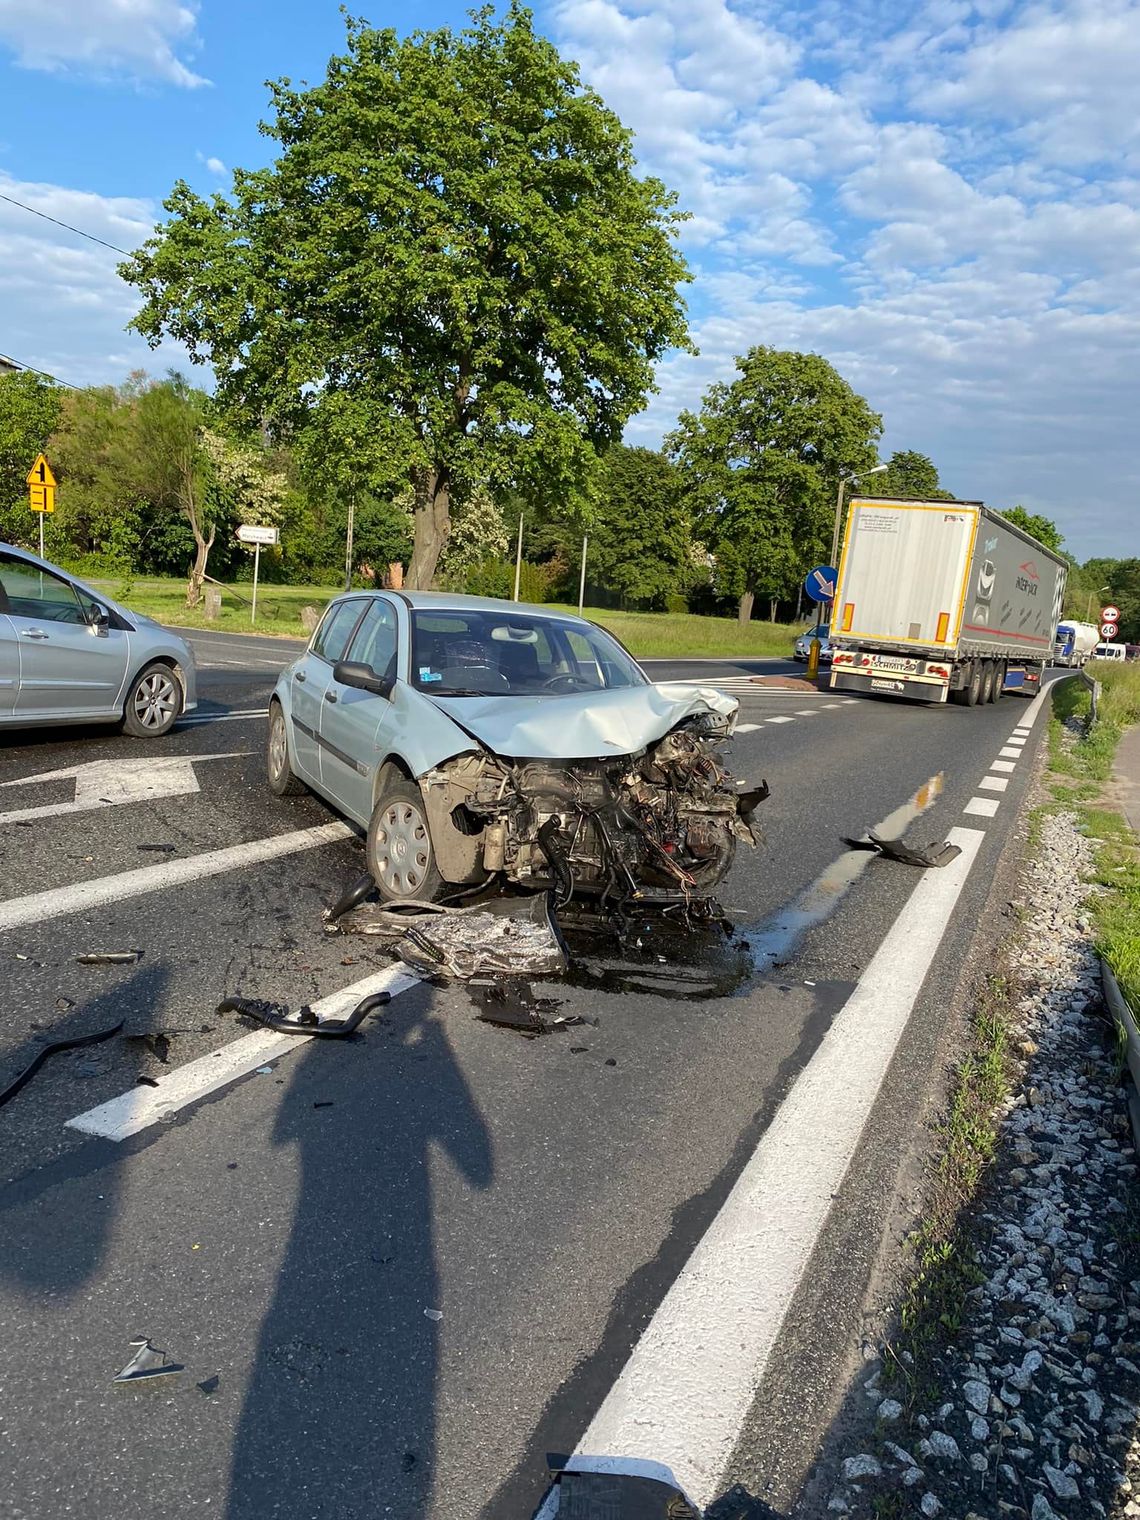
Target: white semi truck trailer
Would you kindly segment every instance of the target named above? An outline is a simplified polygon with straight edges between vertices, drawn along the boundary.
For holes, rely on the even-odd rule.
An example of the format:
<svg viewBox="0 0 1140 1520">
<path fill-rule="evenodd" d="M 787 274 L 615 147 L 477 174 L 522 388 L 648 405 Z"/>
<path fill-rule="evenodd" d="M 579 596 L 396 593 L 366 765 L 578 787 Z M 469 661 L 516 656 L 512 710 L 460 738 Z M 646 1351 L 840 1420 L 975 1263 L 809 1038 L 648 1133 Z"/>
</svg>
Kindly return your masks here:
<svg viewBox="0 0 1140 1520">
<path fill-rule="evenodd" d="M 1053 659 L 1057 625 L 1063 603 L 1067 569 L 1065 560 L 979 502 L 857 497 L 850 503 L 830 627 L 832 689 L 967 705 L 996 700 L 1005 690 L 1038 691 L 1044 669 Z"/>
</svg>

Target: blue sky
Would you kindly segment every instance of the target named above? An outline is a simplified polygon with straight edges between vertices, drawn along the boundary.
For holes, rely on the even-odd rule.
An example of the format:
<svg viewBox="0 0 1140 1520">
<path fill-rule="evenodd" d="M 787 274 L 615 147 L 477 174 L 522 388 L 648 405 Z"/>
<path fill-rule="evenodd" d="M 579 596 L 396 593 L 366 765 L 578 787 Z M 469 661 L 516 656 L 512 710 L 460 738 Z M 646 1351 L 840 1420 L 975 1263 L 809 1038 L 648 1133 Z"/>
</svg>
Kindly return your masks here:
<svg viewBox="0 0 1140 1520">
<path fill-rule="evenodd" d="M 626 431 L 629 442 L 653 443 L 713 380 L 731 375 L 734 356 L 759 342 L 823 353 L 885 417 L 884 449 L 913 448 L 933 456 L 949 489 L 1000 507 L 1019 502 L 1057 519 L 1074 554 L 1140 554 L 1140 112 L 1140 0 L 896 4 L 856 0 L 810 0 L 797 6 L 730 0 L 542 0 L 537 21 L 636 133 L 640 162 L 677 190 L 691 216 L 683 243 L 696 277 L 687 294 L 699 356 L 669 355 L 659 368 L 660 393 Z M 343 39 L 343 19 L 330 0 L 0 0 L 0 191 L 128 249 L 143 239 L 176 177 L 204 190 L 226 187 L 230 169 L 263 162 L 268 144 L 257 133 L 268 78 L 316 79 Z M 181 362 L 173 347 L 155 355 L 123 331 L 134 297 L 114 276 L 115 256 L 0 201 L 0 351 L 77 383 L 119 381 L 131 368 Z M 463 23 L 465 7 L 441 2 L 399 6 L 358 1 L 349 8 L 399 30 Z"/>
</svg>

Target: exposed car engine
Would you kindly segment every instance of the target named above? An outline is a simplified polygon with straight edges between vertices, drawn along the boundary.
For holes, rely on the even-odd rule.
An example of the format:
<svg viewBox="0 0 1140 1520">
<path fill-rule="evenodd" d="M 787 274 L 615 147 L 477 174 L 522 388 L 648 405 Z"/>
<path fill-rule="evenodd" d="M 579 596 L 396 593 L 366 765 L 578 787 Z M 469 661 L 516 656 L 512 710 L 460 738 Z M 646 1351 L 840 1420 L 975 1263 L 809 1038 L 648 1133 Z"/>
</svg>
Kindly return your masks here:
<svg viewBox="0 0 1140 1520">
<path fill-rule="evenodd" d="M 738 789 L 716 754 L 728 731 L 724 718 L 711 712 L 687 720 L 645 750 L 611 759 L 513 761 L 490 753 L 461 755 L 419 778 L 432 818 L 432 834 L 443 875 L 450 880 L 472 880 L 498 873 L 522 888 L 553 891 L 562 905 L 579 893 L 617 905 L 629 901 L 684 901 L 709 894 L 724 878 L 733 862 L 738 839 L 757 843 L 751 820 L 754 807 L 769 794 L 765 783 L 749 791 Z"/>
</svg>

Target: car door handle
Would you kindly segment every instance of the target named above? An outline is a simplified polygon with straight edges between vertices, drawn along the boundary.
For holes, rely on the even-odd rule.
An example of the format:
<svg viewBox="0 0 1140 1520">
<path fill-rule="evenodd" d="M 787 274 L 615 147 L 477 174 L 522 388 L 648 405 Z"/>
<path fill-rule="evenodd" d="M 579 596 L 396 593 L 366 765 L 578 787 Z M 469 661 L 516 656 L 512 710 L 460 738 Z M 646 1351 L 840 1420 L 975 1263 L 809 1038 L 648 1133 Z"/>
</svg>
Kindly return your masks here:
<svg viewBox="0 0 1140 1520">
<path fill-rule="evenodd" d="M 38 629 L 27 629 L 20 631 L 22 637 L 35 640 L 44 640 L 50 637 L 48 633 Z"/>
<path fill-rule="evenodd" d="M 323 693 L 325 702 L 336 703 L 338 700 L 337 694 L 331 690 L 327 690 Z"/>
</svg>

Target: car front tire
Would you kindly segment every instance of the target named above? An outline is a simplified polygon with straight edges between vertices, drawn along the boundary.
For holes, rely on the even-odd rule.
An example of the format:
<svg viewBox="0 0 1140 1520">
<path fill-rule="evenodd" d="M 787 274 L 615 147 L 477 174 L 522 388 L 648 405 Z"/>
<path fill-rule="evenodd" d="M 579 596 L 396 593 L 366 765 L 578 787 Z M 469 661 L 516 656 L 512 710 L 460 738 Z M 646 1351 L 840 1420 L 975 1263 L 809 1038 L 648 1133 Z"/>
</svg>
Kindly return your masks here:
<svg viewBox="0 0 1140 1520">
<path fill-rule="evenodd" d="M 124 706 L 123 732 L 135 737 L 162 737 L 169 732 L 182 712 L 183 695 L 180 681 L 171 667 L 158 662 L 145 668 L 136 675 L 130 686 Z"/>
<path fill-rule="evenodd" d="M 366 841 L 367 864 L 382 899 L 391 902 L 415 900 L 432 902 L 442 887 L 442 878 L 437 868 L 424 802 L 419 787 L 401 775 L 392 778 L 384 787 L 371 816 Z"/>
</svg>

